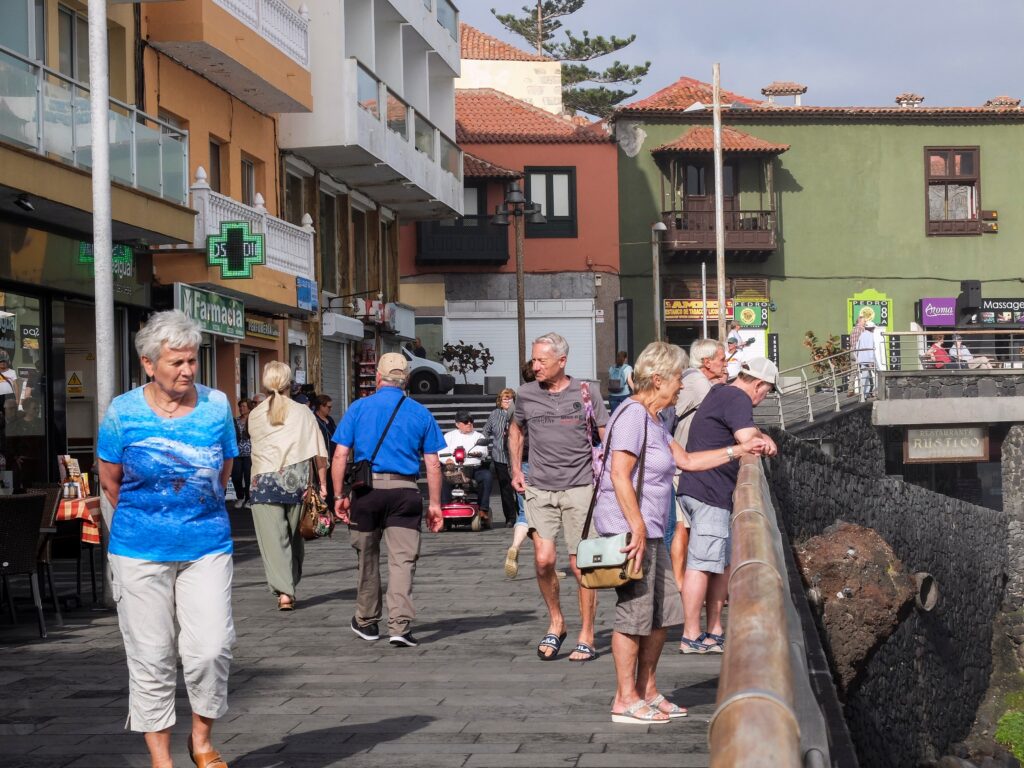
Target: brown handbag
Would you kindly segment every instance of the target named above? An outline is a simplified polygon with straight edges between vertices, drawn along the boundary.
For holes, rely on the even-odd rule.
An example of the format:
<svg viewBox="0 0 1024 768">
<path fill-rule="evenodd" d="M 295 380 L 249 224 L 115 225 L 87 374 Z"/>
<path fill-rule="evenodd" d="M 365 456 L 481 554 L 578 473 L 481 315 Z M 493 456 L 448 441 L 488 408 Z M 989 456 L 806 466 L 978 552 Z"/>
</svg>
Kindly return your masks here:
<svg viewBox="0 0 1024 768">
<path fill-rule="evenodd" d="M 301 514 L 299 526 L 299 533 L 304 540 L 311 540 L 331 535 L 334 529 L 335 521 L 334 515 L 329 511 L 327 505 L 321 496 L 316 478 L 315 460 L 310 460 L 310 478 L 303 496 Z"/>
</svg>

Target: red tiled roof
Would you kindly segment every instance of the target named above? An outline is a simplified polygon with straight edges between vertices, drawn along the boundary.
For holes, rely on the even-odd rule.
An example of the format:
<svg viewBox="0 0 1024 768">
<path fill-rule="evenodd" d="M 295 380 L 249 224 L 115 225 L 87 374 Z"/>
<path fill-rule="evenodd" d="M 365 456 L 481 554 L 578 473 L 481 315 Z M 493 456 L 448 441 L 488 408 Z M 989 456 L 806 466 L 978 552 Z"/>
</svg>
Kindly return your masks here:
<svg viewBox="0 0 1024 768">
<path fill-rule="evenodd" d="M 789 145 L 772 143 L 735 129 L 723 126 L 722 131 L 722 146 L 724 152 L 755 154 L 781 154 L 789 149 Z M 679 139 L 653 149 L 651 153 L 672 152 L 684 153 L 689 152 L 712 152 L 714 148 L 713 129 L 707 125 L 692 128 Z"/>
<path fill-rule="evenodd" d="M 580 126 L 573 121 L 551 113 L 493 89 L 456 89 L 456 140 L 458 144 L 473 143 L 601 143 L 613 141 L 602 122 Z"/>
<path fill-rule="evenodd" d="M 460 32 L 461 58 L 471 60 L 542 61 L 549 61 L 549 57 L 525 51 L 485 33 L 465 23 L 460 23 Z"/>
<path fill-rule="evenodd" d="M 470 153 L 464 151 L 463 160 L 463 177 L 468 178 L 497 179 L 513 179 L 522 178 L 523 172 L 505 168 L 494 164 Z"/>
<path fill-rule="evenodd" d="M 1021 99 L 1012 97 L 1005 95 L 992 98 L 986 101 L 983 106 L 988 107 L 1019 107 L 1021 103 Z"/>
<path fill-rule="evenodd" d="M 682 77 L 678 81 L 648 97 L 623 106 L 619 110 L 629 112 L 683 111 L 698 101 L 709 106 L 713 100 L 713 85 L 687 77 Z M 763 104 L 761 102 L 723 89 L 719 92 L 722 104 L 739 103 L 751 106 Z"/>
<path fill-rule="evenodd" d="M 935 107 L 916 106 L 912 109 L 899 106 L 828 106 L 782 105 L 753 100 L 722 89 L 721 96 L 724 111 L 731 120 L 759 120 L 770 116 L 774 118 L 878 119 L 924 120 L 976 118 L 1024 119 L 1024 109 L 1013 103 L 994 100 L 982 107 L 965 106 Z M 615 118 L 630 116 L 677 115 L 698 101 L 709 107 L 713 99 L 711 85 L 686 77 L 644 99 L 624 105 L 616 110 Z M 691 113 L 697 123 L 711 115 L 709 109 Z M 730 109 L 727 105 L 733 103 L 744 105 L 742 109 Z"/>
<path fill-rule="evenodd" d="M 761 89 L 761 93 L 766 96 L 773 95 L 773 96 L 786 95 L 801 95 L 807 92 L 807 86 L 802 84 L 790 81 L 775 81 Z"/>
</svg>

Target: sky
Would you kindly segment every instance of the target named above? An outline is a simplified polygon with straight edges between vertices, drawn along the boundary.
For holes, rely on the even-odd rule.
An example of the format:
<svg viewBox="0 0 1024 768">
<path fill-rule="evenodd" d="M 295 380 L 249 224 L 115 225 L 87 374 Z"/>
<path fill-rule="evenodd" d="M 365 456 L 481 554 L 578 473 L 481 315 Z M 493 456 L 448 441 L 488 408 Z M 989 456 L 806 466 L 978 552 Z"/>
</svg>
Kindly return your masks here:
<svg viewBox="0 0 1024 768">
<path fill-rule="evenodd" d="M 1024 2 L 1017 0 L 706 0 L 588 0 L 580 11 L 562 19 L 564 27 L 578 34 L 587 29 L 592 36 L 637 34 L 636 42 L 616 54 L 624 63 L 652 62 L 650 71 L 633 99 L 652 94 L 683 76 L 711 82 L 713 63 L 720 63 L 722 87 L 752 98 L 761 98 L 760 89 L 775 80 L 800 82 L 808 87 L 803 104 L 845 106 L 894 105 L 895 95 L 909 90 L 925 97 L 924 106 L 978 106 L 998 94 L 1024 98 Z M 489 11 L 516 12 L 533 0 L 456 0 L 462 21 L 523 48 L 528 46 L 501 26 Z"/>
</svg>

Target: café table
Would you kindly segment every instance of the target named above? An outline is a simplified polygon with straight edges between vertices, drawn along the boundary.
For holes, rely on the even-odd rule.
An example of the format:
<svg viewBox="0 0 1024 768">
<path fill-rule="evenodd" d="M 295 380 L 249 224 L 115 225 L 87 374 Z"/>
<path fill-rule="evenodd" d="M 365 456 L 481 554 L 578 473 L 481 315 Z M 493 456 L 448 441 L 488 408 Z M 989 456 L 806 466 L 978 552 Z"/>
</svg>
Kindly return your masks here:
<svg viewBox="0 0 1024 768">
<path fill-rule="evenodd" d="M 82 520 L 81 540 L 83 544 L 100 545 L 100 532 L 98 523 L 101 513 L 99 495 L 76 499 L 62 499 L 56 518 L 59 521 L 65 521 Z"/>
</svg>

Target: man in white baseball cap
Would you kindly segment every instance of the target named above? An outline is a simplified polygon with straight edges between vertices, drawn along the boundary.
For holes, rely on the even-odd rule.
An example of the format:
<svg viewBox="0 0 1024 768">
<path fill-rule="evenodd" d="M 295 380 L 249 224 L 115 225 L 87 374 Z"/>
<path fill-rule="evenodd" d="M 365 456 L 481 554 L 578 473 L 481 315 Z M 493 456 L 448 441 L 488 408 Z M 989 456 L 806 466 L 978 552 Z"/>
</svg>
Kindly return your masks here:
<svg viewBox="0 0 1024 768">
<path fill-rule="evenodd" d="M 773 362 L 762 357 L 746 360 L 733 383 L 713 387 L 702 402 L 691 423 L 686 448 L 690 452 L 725 448 L 735 460 L 711 470 L 683 472 L 679 478 L 678 493 L 681 503 L 692 521 L 683 583 L 684 627 L 680 650 L 686 654 L 721 653 L 726 639 L 720 617 L 728 589 L 730 557 L 730 522 L 734 493 L 738 476 L 738 456 L 733 457 L 732 445 L 758 438 L 763 441 L 762 454 L 773 455 L 778 451 L 772 439 L 761 432 L 754 422 L 753 410 L 777 386 L 778 368 Z M 707 631 L 700 629 L 701 607 L 707 602 Z"/>
</svg>

